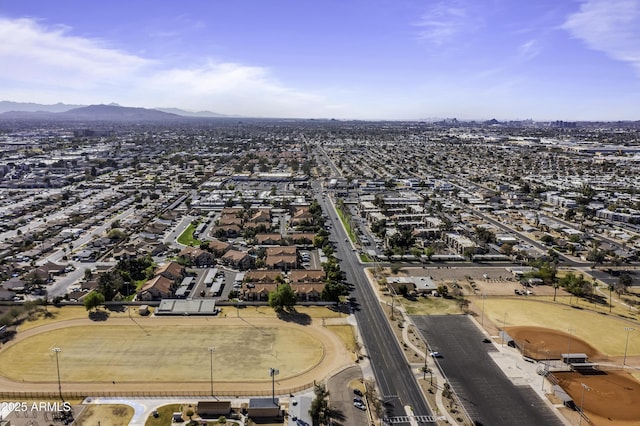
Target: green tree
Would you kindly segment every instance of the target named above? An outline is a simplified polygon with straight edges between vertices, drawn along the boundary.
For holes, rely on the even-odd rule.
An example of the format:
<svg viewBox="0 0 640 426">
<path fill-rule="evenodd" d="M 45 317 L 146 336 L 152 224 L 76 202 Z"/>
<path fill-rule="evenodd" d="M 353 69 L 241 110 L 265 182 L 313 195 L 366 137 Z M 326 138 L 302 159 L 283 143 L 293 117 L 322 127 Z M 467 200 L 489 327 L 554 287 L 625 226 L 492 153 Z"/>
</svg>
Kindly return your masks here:
<svg viewBox="0 0 640 426">
<path fill-rule="evenodd" d="M 93 291 L 86 296 L 85 295 L 84 302 L 84 306 L 87 311 L 89 311 L 105 303 L 105 298 L 103 294 Z"/>
<path fill-rule="evenodd" d="M 104 297 L 105 301 L 112 301 L 115 296 L 120 290 L 123 284 L 123 280 L 119 274 L 114 272 L 109 272 L 104 274 L 100 275 L 98 282 L 98 290 Z"/>
<path fill-rule="evenodd" d="M 398 293 L 404 297 L 406 297 L 408 294 L 408 288 L 406 284 L 401 284 L 398 288 Z"/>
<path fill-rule="evenodd" d="M 633 283 L 633 279 L 630 274 L 625 272 L 620 275 L 618 279 L 618 283 L 625 293 L 626 293 L 628 287 L 632 285 Z"/>
<path fill-rule="evenodd" d="M 445 285 L 441 285 L 437 287 L 437 292 L 443 297 L 447 297 L 448 295 L 448 287 Z"/>
<path fill-rule="evenodd" d="M 326 283 L 321 295 L 321 300 L 328 301 L 337 302 L 340 300 L 340 296 L 345 295 L 349 292 L 348 291 L 345 285 L 340 283 L 332 282 L 331 281 Z"/>
<path fill-rule="evenodd" d="M 320 383 L 314 384 L 314 392 L 315 398 L 312 400 L 309 412 L 314 426 L 326 425 L 328 423 L 330 416 L 329 403 L 328 401 L 329 393 L 324 384 Z"/>
<path fill-rule="evenodd" d="M 279 284 L 277 289 L 269 294 L 269 306 L 273 308 L 277 312 L 292 311 L 295 305 L 296 301 L 296 296 L 291 286 L 287 283 Z"/>
<path fill-rule="evenodd" d="M 429 261 L 431 261 L 434 254 L 436 254 L 436 250 L 435 247 L 431 246 L 430 246 L 425 249 L 425 253 L 424 253 L 428 260 Z"/>
</svg>

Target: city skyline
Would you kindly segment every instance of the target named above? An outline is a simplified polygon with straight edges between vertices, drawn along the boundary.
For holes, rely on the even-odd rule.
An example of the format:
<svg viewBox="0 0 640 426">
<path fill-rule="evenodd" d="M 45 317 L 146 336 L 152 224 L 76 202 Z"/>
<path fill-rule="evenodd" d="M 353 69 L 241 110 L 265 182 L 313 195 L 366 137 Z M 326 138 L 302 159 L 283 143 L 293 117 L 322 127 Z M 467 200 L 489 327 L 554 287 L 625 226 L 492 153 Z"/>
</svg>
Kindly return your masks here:
<svg viewBox="0 0 640 426">
<path fill-rule="evenodd" d="M 434 2 L 383 0 L 315 3 L 276 1 L 207 2 L 194 0 L 178 3 L 142 1 L 89 4 L 79 1 L 50 3 L 46 1 L 0 2 L 0 33 L 6 42 L 0 48 L 2 100 L 43 103 L 94 104 L 108 103 L 149 108 L 175 107 L 190 111 L 207 110 L 222 114 L 261 117 L 416 120 L 428 118 L 570 120 L 637 120 L 640 100 L 640 0 L 543 1 L 530 4 L 501 0 Z"/>
</svg>

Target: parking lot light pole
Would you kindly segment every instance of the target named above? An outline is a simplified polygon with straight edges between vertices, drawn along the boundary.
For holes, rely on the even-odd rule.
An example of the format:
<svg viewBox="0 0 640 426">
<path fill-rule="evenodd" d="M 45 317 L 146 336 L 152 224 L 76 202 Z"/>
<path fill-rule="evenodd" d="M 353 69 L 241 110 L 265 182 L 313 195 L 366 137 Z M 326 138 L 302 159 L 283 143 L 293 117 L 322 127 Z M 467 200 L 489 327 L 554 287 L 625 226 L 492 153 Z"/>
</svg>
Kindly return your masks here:
<svg viewBox="0 0 640 426">
<path fill-rule="evenodd" d="M 428 367 L 427 368 L 427 363 L 428 349 L 426 341 L 425 342 L 425 348 L 424 361 L 423 376 L 423 380 L 426 380 L 426 374 Z"/>
<path fill-rule="evenodd" d="M 502 339 L 502 347 L 504 347 L 504 343 L 506 338 L 505 325 L 506 327 L 506 320 L 507 312 L 505 312 L 503 318 L 503 322 Z"/>
<path fill-rule="evenodd" d="M 208 348 L 208 352 L 210 353 L 210 390 L 211 396 L 214 396 L 213 389 L 213 354 L 215 350 L 216 349 L 212 346 Z"/>
<path fill-rule="evenodd" d="M 278 369 L 270 368 L 269 371 L 269 373 L 272 379 L 272 401 L 274 405 L 276 404 L 275 399 L 275 376 L 279 374 L 279 370 Z"/>
<path fill-rule="evenodd" d="M 626 339 L 624 354 L 623 360 L 623 364 L 622 368 L 624 369 L 626 362 L 627 353 L 628 345 L 629 335 L 631 331 L 635 331 L 635 329 L 631 327 L 626 327 L 623 329 L 627 332 Z"/>
<path fill-rule="evenodd" d="M 582 388 L 583 386 L 581 401 L 580 414 L 579 425 L 581 425 L 583 416 L 584 416 L 584 408 L 583 410 L 584 404 L 584 400 L 585 390 L 588 391 L 592 390 L 586 385 L 587 384 L 581 383 Z"/>
<path fill-rule="evenodd" d="M 61 348 L 57 347 L 55 347 L 52 349 L 55 354 L 57 371 L 57 376 L 59 393 L 60 399 L 64 402 L 61 389 L 61 381 L 60 374 L 59 361 L 58 356 L 61 351 Z"/>
</svg>

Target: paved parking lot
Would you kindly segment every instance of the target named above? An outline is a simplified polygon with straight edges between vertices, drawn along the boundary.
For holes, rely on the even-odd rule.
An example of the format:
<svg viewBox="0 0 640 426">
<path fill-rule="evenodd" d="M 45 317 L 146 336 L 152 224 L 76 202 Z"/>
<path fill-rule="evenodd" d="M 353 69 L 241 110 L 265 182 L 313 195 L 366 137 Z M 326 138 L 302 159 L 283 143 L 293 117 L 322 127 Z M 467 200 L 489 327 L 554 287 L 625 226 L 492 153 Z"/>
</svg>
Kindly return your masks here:
<svg viewBox="0 0 640 426">
<path fill-rule="evenodd" d="M 500 359 L 497 347 L 492 343 L 483 342 L 484 336 L 468 316 L 448 315 L 446 316 L 414 316 L 412 319 L 430 346 L 431 350 L 440 352 L 442 356 L 436 360 L 448 381 L 472 419 L 480 425 L 503 426 L 517 425 L 522 426 L 559 426 L 564 425 L 530 385 L 531 375 L 530 365 L 520 357 L 509 357 L 506 362 L 513 362 L 512 372 L 508 378 L 494 359 Z"/>
</svg>

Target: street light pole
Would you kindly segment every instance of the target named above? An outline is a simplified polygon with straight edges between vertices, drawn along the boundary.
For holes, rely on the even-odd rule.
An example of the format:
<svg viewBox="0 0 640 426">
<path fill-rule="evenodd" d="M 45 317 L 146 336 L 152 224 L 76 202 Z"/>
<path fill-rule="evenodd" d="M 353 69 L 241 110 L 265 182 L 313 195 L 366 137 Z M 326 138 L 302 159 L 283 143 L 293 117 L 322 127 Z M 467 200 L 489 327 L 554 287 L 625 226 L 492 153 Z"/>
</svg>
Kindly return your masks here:
<svg viewBox="0 0 640 426">
<path fill-rule="evenodd" d="M 506 336 L 505 328 L 506 324 L 506 320 L 507 312 L 505 312 L 503 318 L 503 322 L 502 339 L 502 347 L 504 347 L 504 343 Z"/>
<path fill-rule="evenodd" d="M 58 384 L 59 394 L 61 401 L 65 402 L 64 401 L 62 394 L 60 373 L 59 362 L 58 356 L 62 349 L 58 347 L 54 347 L 52 350 L 54 351 L 56 359 L 57 374 Z"/>
<path fill-rule="evenodd" d="M 275 399 L 275 376 L 279 374 L 279 370 L 278 369 L 270 368 L 269 371 L 269 373 L 272 378 L 272 401 L 274 405 L 276 404 Z"/>
<path fill-rule="evenodd" d="M 580 413 L 579 425 L 581 425 L 583 416 L 584 416 L 584 400 L 585 390 L 589 391 L 591 390 L 586 384 L 582 383 L 581 384 L 582 388 L 583 386 L 581 402 Z"/>
<path fill-rule="evenodd" d="M 211 396 L 214 396 L 213 389 L 213 354 L 215 350 L 216 349 L 212 346 L 208 348 L 208 352 L 210 353 L 210 390 Z"/>
<path fill-rule="evenodd" d="M 625 348 L 623 362 L 623 366 L 622 368 L 624 369 L 626 363 L 626 359 L 628 346 L 629 335 L 631 331 L 635 331 L 635 329 L 631 327 L 626 327 L 623 329 L 627 332 L 626 339 Z"/>
<path fill-rule="evenodd" d="M 425 348 L 424 361 L 423 376 L 423 380 L 426 380 L 426 374 L 428 367 L 427 368 L 427 363 L 428 349 L 426 341 L 425 342 Z"/>
</svg>

